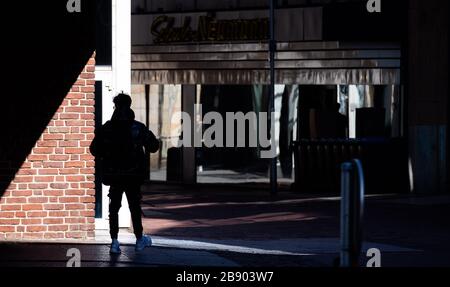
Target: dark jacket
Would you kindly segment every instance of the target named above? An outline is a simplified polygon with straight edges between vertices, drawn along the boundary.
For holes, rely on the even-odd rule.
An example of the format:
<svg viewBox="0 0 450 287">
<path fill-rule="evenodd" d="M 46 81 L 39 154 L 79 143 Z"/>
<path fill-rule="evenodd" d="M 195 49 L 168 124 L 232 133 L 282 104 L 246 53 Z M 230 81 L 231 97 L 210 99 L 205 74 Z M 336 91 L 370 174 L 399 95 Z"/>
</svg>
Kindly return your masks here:
<svg viewBox="0 0 450 287">
<path fill-rule="evenodd" d="M 125 112 L 116 110 L 111 120 L 105 123 L 100 129 L 96 130 L 95 137 L 90 147 L 90 151 L 96 158 L 97 170 L 100 174 L 102 182 L 106 185 L 123 184 L 128 184 L 133 183 L 142 184 L 144 180 L 148 178 L 148 170 L 149 163 L 146 154 L 158 152 L 160 146 L 159 141 L 152 132 L 148 130 L 144 124 L 134 120 L 134 113 L 130 110 Z"/>
</svg>

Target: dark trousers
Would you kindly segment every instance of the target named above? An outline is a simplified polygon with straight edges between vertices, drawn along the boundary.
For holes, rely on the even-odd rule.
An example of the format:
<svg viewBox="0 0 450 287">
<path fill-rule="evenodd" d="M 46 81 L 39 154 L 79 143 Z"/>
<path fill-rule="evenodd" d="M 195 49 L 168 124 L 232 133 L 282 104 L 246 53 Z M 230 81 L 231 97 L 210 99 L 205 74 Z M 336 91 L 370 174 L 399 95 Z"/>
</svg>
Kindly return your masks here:
<svg viewBox="0 0 450 287">
<path fill-rule="evenodd" d="M 117 239 L 119 230 L 119 221 L 118 214 L 121 207 L 122 196 L 125 191 L 127 197 L 133 225 L 134 233 L 137 239 L 141 238 L 143 234 L 142 220 L 141 215 L 142 215 L 141 202 L 142 195 L 141 197 L 140 185 L 134 184 L 125 184 L 121 185 L 111 185 L 109 195 L 110 201 L 109 208 L 110 234 L 112 239 Z"/>
</svg>

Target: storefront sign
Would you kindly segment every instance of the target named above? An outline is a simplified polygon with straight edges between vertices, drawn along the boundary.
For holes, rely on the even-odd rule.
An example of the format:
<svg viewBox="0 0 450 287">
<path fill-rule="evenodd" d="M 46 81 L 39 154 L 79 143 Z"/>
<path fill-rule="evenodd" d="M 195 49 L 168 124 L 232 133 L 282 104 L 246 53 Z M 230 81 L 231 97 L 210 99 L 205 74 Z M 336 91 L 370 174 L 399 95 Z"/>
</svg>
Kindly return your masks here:
<svg viewBox="0 0 450 287">
<path fill-rule="evenodd" d="M 132 46 L 146 46 L 180 44 L 190 45 L 199 43 L 208 44 L 239 43 L 266 43 L 269 38 L 269 14 L 266 8 L 258 10 L 202 12 L 159 14 L 132 14 Z M 275 29 L 275 37 L 278 42 L 317 41 L 322 40 L 322 7 L 317 7 L 307 8 L 279 9 L 275 11 L 276 24 Z"/>
<path fill-rule="evenodd" d="M 162 44 L 180 42 L 203 42 L 238 41 L 261 40 L 267 40 L 269 36 L 269 18 L 239 19 L 217 19 L 211 16 L 200 16 L 196 28 L 192 24 L 192 18 L 189 16 L 184 17 L 181 27 L 175 25 L 175 18 L 165 15 L 163 15 L 156 18 L 153 22 L 151 28 L 151 32 L 154 37 L 154 44 Z"/>
</svg>

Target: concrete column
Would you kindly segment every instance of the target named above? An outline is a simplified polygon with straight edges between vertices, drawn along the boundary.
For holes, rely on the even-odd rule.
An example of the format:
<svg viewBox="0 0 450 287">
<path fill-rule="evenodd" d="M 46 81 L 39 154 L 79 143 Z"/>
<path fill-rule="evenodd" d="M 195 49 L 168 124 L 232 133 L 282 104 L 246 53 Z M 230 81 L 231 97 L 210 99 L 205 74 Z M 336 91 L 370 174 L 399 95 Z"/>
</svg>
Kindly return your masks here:
<svg viewBox="0 0 450 287">
<path fill-rule="evenodd" d="M 448 105 L 448 1 L 430 0 L 431 1 L 410 0 L 409 14 L 408 73 L 407 90 L 409 143 L 412 186 L 413 191 L 417 193 L 440 193 L 448 191 L 448 119 L 449 114 Z"/>
<path fill-rule="evenodd" d="M 191 147 L 183 147 L 182 155 L 183 167 L 183 184 L 195 184 L 197 181 L 196 160 L 195 145 L 195 137 L 194 137 L 196 125 L 195 126 L 196 118 L 195 104 L 196 102 L 196 85 L 182 85 L 182 111 L 186 113 L 190 116 L 191 122 Z"/>
</svg>

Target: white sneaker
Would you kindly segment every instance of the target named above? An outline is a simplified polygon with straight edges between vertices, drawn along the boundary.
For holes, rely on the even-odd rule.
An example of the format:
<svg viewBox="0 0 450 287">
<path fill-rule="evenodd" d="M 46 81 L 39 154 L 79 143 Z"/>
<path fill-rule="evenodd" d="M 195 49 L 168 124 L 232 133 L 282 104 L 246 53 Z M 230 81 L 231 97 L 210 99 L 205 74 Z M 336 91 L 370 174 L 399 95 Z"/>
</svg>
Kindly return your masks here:
<svg viewBox="0 0 450 287">
<path fill-rule="evenodd" d="M 110 250 L 111 255 L 112 254 L 121 254 L 120 244 L 118 240 L 117 239 L 113 239 L 112 242 Z"/>
<path fill-rule="evenodd" d="M 140 251 L 144 250 L 146 247 L 150 247 L 152 245 L 152 241 L 150 237 L 146 235 L 143 235 L 140 239 L 136 240 L 136 243 L 135 250 L 139 252 Z"/>
</svg>

